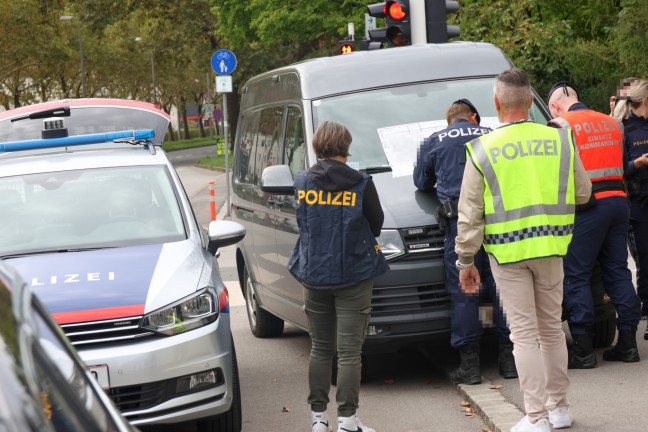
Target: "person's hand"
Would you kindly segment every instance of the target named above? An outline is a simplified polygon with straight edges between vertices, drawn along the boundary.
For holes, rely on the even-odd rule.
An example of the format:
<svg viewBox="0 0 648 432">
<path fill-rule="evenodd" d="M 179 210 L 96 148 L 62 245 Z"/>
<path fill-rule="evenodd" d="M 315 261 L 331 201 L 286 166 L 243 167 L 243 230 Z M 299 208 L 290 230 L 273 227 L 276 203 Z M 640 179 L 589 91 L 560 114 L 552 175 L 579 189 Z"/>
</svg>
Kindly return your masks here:
<svg viewBox="0 0 648 432">
<path fill-rule="evenodd" d="M 638 168 L 642 166 L 648 166 L 648 153 L 646 153 L 639 157 L 634 160 L 634 164 L 636 168 Z"/>
<path fill-rule="evenodd" d="M 459 281 L 461 289 L 464 294 L 473 295 L 479 294 L 480 288 L 480 276 L 477 269 L 474 265 L 466 269 L 461 270 L 459 273 Z"/>
<path fill-rule="evenodd" d="M 616 106 L 617 98 L 617 97 L 613 95 L 613 96 L 610 97 L 610 103 L 609 101 L 610 109 L 611 113 L 613 113 Z"/>
</svg>

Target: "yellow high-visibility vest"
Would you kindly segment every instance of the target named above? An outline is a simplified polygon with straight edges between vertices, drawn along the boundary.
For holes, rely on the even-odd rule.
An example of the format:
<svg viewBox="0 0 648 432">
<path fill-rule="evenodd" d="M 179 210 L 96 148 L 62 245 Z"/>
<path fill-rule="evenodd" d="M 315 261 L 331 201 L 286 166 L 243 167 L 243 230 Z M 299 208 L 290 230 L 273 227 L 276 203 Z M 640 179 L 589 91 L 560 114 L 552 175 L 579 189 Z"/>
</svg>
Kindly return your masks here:
<svg viewBox="0 0 648 432">
<path fill-rule="evenodd" d="M 511 263 L 537 258 L 566 255 L 572 235 L 575 208 L 574 163 L 575 150 L 570 129 L 556 129 L 528 121 L 506 125 L 466 144 L 468 158 L 482 174 L 484 179 L 484 249 L 494 256 L 499 264 Z"/>
</svg>

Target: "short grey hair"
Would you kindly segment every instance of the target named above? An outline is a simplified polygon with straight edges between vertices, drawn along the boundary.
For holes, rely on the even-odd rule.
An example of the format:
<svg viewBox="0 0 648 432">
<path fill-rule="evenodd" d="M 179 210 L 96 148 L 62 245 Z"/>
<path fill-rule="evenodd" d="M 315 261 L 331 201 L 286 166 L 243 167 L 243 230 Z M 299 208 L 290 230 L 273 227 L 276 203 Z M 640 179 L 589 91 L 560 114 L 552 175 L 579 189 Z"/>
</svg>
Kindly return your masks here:
<svg viewBox="0 0 648 432">
<path fill-rule="evenodd" d="M 496 77 L 494 85 L 494 93 L 498 98 L 503 108 L 527 108 L 532 96 L 531 88 L 528 75 L 523 69 L 513 68 L 502 72 Z"/>
</svg>

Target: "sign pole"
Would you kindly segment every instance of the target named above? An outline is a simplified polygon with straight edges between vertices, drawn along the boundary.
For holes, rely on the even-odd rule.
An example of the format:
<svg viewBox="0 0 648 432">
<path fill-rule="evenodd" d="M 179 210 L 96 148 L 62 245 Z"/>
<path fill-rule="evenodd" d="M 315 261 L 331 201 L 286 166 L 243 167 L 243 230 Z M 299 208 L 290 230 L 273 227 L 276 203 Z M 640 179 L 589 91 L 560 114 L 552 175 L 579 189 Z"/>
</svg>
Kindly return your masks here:
<svg viewBox="0 0 648 432">
<path fill-rule="evenodd" d="M 229 154 L 228 131 L 228 124 L 227 101 L 227 93 L 223 93 L 223 112 L 224 134 L 224 143 L 225 161 L 226 167 L 225 171 L 226 175 L 226 216 L 230 216 L 230 186 L 229 163 Z"/>
<path fill-rule="evenodd" d="M 232 79 L 231 74 L 236 68 L 237 62 L 236 57 L 230 50 L 222 49 L 215 52 L 212 56 L 210 61 L 212 68 L 217 75 L 216 80 L 216 91 L 223 94 L 223 121 L 224 141 L 226 185 L 226 216 L 230 216 L 230 186 L 229 163 L 229 154 L 228 131 L 229 127 L 227 108 L 227 93 L 232 91 Z"/>
</svg>

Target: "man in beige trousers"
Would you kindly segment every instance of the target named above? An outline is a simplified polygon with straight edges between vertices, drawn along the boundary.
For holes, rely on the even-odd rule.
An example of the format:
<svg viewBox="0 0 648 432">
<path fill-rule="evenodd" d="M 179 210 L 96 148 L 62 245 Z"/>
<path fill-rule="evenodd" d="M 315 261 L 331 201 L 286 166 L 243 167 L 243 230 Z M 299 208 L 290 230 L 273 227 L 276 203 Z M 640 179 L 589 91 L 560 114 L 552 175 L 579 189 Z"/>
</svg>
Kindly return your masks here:
<svg viewBox="0 0 648 432">
<path fill-rule="evenodd" d="M 587 202 L 591 193 L 591 183 L 576 153 L 571 129 L 556 129 L 528 121 L 528 112 L 533 102 L 528 76 L 523 70 L 514 68 L 503 72 L 496 78 L 494 88 L 494 104 L 502 125 L 494 131 L 466 144 L 469 159 L 464 174 L 458 207 L 457 267 L 460 271 L 460 283 L 465 293 L 477 293 L 480 283 L 479 274 L 472 260 L 482 244 L 488 254 L 502 305 L 508 320 L 514 347 L 514 354 L 527 414 L 510 432 L 542 431 L 550 432 L 550 422 L 556 429 L 570 427 L 573 420 L 568 401 L 567 348 L 561 322 L 561 305 L 563 297 L 563 270 L 562 257 L 566 254 L 573 228 L 575 205 Z"/>
</svg>

